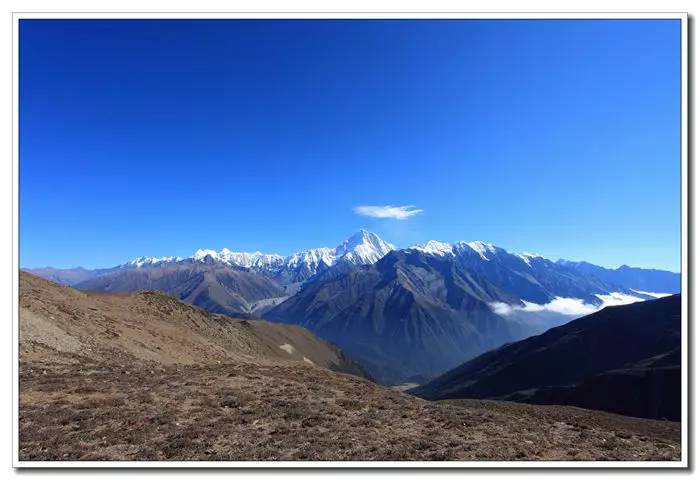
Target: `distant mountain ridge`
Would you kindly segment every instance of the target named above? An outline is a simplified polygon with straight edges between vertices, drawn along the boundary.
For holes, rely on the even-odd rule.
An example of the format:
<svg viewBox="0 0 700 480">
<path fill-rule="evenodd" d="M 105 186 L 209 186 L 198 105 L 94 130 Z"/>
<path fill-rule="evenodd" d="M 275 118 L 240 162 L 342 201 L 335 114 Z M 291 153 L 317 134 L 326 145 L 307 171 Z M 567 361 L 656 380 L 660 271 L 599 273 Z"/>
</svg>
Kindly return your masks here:
<svg viewBox="0 0 700 480">
<path fill-rule="evenodd" d="M 259 317 L 260 313 L 284 300 L 317 274 L 335 266 L 342 268 L 374 262 L 395 248 L 374 234 L 361 230 L 334 248 L 323 247 L 305 250 L 286 257 L 258 252 L 234 252 L 225 248 L 219 251 L 200 249 L 188 258 L 174 257 L 140 257 L 111 268 L 90 271 L 85 269 L 35 269 L 30 272 L 64 285 L 72 286 L 84 290 L 115 292 L 129 292 L 143 290 L 158 290 L 175 296 L 182 300 L 213 312 L 249 318 Z"/>
<path fill-rule="evenodd" d="M 624 285 L 628 288 L 643 292 L 672 293 L 678 293 L 681 289 L 681 278 L 680 274 L 656 269 L 644 269 L 631 267 L 623 265 L 616 269 L 609 269 L 586 262 L 573 262 L 560 259 L 557 263 L 565 265 L 578 271 L 590 274 L 609 282 Z"/>
<path fill-rule="evenodd" d="M 86 269 L 81 267 L 62 269 L 51 267 L 22 269 L 60 284 L 74 286 L 88 279 L 122 270 L 136 268 L 152 268 L 174 263 L 221 263 L 234 267 L 245 268 L 274 277 L 282 284 L 300 283 L 337 264 L 357 265 L 374 263 L 396 247 L 372 232 L 361 230 L 334 248 L 324 247 L 307 249 L 285 256 L 272 253 L 232 251 L 227 248 L 217 251 L 209 249 L 199 249 L 190 257 L 165 256 L 161 257 L 142 256 L 113 267 L 94 269 Z M 680 291 L 680 274 L 661 270 L 636 268 L 624 265 L 615 270 L 597 266 L 589 263 L 558 260 L 556 264 L 568 267 L 581 273 L 594 276 L 603 281 L 619 285 L 642 292 L 673 293 Z M 539 255 L 528 253 L 513 253 L 489 243 L 480 241 L 447 243 L 434 240 L 407 248 L 433 255 L 443 255 L 476 259 L 476 255 L 484 261 L 498 260 L 508 256 L 510 265 L 519 270 L 544 262 L 552 262 Z"/>
<path fill-rule="evenodd" d="M 245 318 L 266 318 L 277 322 L 302 325 L 343 348 L 369 367 L 373 376 L 386 383 L 422 382 L 501 344 L 518 340 L 610 305 L 646 300 L 661 295 L 650 283 L 633 283 L 636 289 L 622 283 L 611 281 L 580 265 L 552 261 L 536 254 L 511 252 L 486 242 L 429 242 L 400 250 L 375 234 L 361 230 L 334 248 L 324 247 L 304 250 L 286 257 L 258 252 L 199 250 L 189 257 L 140 257 L 112 268 L 91 271 L 83 269 L 40 269 L 32 272 L 78 289 L 111 292 L 158 290 L 213 312 Z M 637 269 L 635 279 L 643 278 L 645 270 Z"/>
</svg>

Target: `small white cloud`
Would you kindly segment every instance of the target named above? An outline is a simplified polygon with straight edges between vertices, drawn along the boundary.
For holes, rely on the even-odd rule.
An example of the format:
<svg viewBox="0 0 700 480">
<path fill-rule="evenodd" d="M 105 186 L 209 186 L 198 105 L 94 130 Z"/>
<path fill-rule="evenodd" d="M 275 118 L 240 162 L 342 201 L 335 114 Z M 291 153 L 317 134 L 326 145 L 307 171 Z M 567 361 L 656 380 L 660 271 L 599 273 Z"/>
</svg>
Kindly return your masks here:
<svg viewBox="0 0 700 480">
<path fill-rule="evenodd" d="M 405 220 L 405 219 L 423 212 L 423 209 L 417 209 L 414 205 L 394 206 L 390 205 L 378 206 L 370 206 L 357 206 L 353 208 L 354 212 L 359 215 L 372 217 L 375 218 L 391 218 L 399 220 Z"/>
<path fill-rule="evenodd" d="M 493 312 L 499 315 L 508 315 L 512 313 L 515 309 L 515 307 L 503 302 L 493 302 L 489 304 L 489 305 Z"/>
</svg>

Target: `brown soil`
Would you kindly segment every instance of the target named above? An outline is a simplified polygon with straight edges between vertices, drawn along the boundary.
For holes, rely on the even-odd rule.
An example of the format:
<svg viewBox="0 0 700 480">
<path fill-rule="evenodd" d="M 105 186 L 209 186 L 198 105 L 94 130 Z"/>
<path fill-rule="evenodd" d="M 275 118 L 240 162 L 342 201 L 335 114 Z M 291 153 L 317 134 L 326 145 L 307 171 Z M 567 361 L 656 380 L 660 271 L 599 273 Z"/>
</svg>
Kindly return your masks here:
<svg viewBox="0 0 700 480">
<path fill-rule="evenodd" d="M 82 293 L 22 274 L 20 289 L 20 460 L 544 460 L 671 460 L 680 458 L 680 424 L 632 418 L 568 407 L 540 406 L 491 401 L 425 401 L 359 377 L 322 368 L 349 364 L 337 350 L 302 329 L 288 331 L 275 324 L 244 322 L 210 315 L 160 294 L 98 295 Z M 279 347 L 287 344 L 295 347 L 291 354 Z"/>
</svg>

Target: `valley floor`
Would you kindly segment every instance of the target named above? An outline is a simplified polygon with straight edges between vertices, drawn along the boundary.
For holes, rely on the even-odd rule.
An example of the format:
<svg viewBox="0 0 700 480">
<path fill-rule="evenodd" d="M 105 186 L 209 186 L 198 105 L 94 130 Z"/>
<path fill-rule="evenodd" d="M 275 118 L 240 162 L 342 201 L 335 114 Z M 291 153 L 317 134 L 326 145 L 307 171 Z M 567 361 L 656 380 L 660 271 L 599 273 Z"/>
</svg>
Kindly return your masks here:
<svg viewBox="0 0 700 480">
<path fill-rule="evenodd" d="M 524 405 L 506 402 L 468 400 L 431 402 L 380 386 L 360 378 L 300 364 L 261 365 L 252 363 L 178 366 L 87 363 L 62 365 L 51 362 L 23 362 L 20 368 L 20 460 L 671 460 L 680 458 L 680 424 L 632 418 L 568 407 Z"/>
</svg>

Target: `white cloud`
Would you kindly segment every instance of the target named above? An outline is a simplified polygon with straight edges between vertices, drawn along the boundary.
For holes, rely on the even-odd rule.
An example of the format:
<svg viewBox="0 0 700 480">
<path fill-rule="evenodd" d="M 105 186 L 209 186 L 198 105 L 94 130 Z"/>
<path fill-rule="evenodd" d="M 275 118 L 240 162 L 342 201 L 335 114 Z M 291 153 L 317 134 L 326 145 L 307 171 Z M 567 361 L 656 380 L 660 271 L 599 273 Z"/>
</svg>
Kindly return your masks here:
<svg viewBox="0 0 700 480">
<path fill-rule="evenodd" d="M 423 212 L 423 209 L 417 209 L 414 205 L 394 206 L 390 205 L 378 206 L 373 206 L 370 205 L 366 206 L 357 206 L 353 208 L 354 212 L 359 215 L 372 217 L 375 218 L 391 218 L 401 220 L 405 219 Z"/>
<path fill-rule="evenodd" d="M 612 292 L 605 295 L 600 294 L 596 295 L 603 303 L 602 307 L 608 306 L 623 305 L 636 302 L 646 300 L 641 298 L 631 295 L 618 292 Z"/>
<path fill-rule="evenodd" d="M 654 297 L 655 298 L 662 298 L 664 297 L 674 295 L 671 293 L 663 293 L 649 292 L 631 289 L 633 291 L 640 294 Z"/>
<path fill-rule="evenodd" d="M 556 297 L 551 301 L 545 304 L 539 304 L 523 301 L 524 306 L 516 305 L 511 305 L 501 302 L 494 302 L 490 304 L 491 309 L 497 314 L 502 315 L 508 315 L 518 312 L 551 312 L 571 316 L 584 316 L 595 312 L 607 306 L 622 305 L 636 302 L 645 300 L 644 299 L 618 292 L 612 292 L 605 295 L 595 295 L 603 302 L 599 305 L 587 304 L 582 299 L 574 298 Z"/>
</svg>

